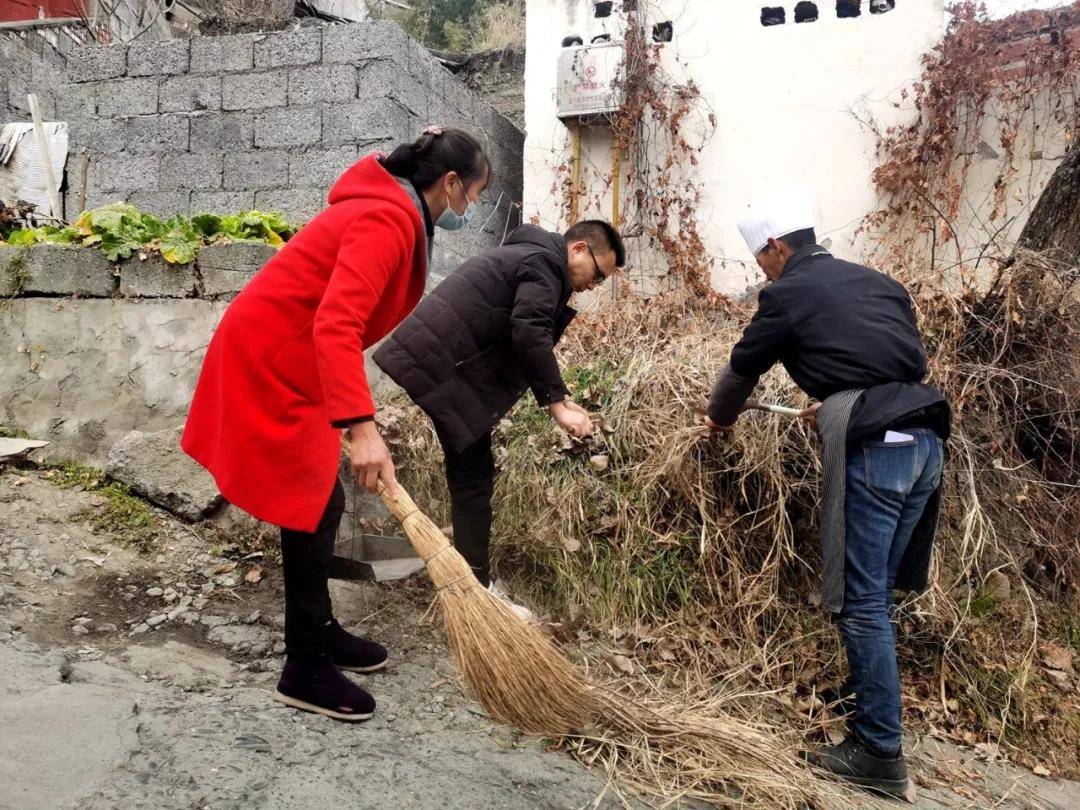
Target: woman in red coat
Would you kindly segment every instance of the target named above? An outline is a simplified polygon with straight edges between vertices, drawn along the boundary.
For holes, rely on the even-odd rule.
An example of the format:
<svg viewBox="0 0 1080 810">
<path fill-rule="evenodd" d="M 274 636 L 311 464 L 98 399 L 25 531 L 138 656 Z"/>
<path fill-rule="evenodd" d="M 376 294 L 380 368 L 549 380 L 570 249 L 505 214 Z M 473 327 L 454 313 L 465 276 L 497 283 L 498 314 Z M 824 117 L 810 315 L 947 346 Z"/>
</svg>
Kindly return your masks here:
<svg viewBox="0 0 1080 810">
<path fill-rule="evenodd" d="M 477 140 L 459 130 L 429 128 L 417 142 L 399 146 L 388 156 L 369 155 L 348 169 L 329 192 L 329 206 L 313 219 L 270 260 L 227 308 L 206 353 L 182 439 L 182 448 L 213 475 L 224 498 L 257 518 L 281 527 L 285 601 L 286 663 L 274 698 L 293 706 L 346 721 L 370 718 L 375 701 L 340 671 L 370 672 L 384 667 L 387 651 L 378 644 L 348 634 L 333 618 L 327 584 L 334 542 L 344 507 L 344 491 L 337 476 L 343 428 L 351 439 L 351 465 L 359 481 L 374 492 L 380 481 L 395 486 L 392 459 L 373 421 L 375 408 L 365 375 L 363 351 L 389 333 L 415 307 L 424 290 L 435 225 L 454 230 L 467 224 L 478 196 L 491 179 L 490 164 Z"/>
</svg>

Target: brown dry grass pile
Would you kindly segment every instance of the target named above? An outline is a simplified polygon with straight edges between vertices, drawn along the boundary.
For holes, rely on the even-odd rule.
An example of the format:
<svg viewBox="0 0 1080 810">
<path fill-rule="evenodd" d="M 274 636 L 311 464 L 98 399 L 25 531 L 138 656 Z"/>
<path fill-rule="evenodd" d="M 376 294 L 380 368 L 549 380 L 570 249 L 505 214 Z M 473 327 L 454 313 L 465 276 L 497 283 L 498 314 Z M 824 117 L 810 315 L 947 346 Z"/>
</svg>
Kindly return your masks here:
<svg viewBox="0 0 1080 810">
<path fill-rule="evenodd" d="M 557 636 L 591 651 L 587 664 L 624 677 L 633 693 L 665 705 L 709 705 L 748 721 L 781 716 L 802 734 L 836 733 L 815 694 L 840 679 L 845 669 L 836 632 L 814 606 L 817 583 L 817 464 L 812 434 L 798 422 L 762 413 L 746 414 L 730 439 L 704 439 L 694 425 L 713 380 L 750 313 L 743 309 L 701 311 L 682 299 L 635 301 L 573 326 L 559 351 L 574 394 L 604 416 L 604 430 L 597 440 L 579 446 L 561 437 L 531 400 L 524 400 L 497 431 L 501 472 L 496 493 L 496 568 L 553 615 Z M 941 283 L 911 284 L 931 357 L 932 377 L 948 394 L 956 416 L 932 589 L 899 607 L 901 666 L 908 726 L 968 743 L 989 743 L 1022 763 L 1043 765 L 1056 774 L 1077 772 L 1080 731 L 1076 654 L 1080 645 L 1080 531 L 1080 341 L 1076 270 L 1029 254 L 1004 267 L 990 284 L 943 293 Z M 422 507 L 446 521 L 447 499 L 439 449 L 427 419 L 412 407 L 383 409 L 404 479 Z M 641 746 L 600 745 L 584 740 L 575 745 L 581 758 L 604 763 L 621 778 L 658 788 Z M 763 401 L 798 406 L 806 402 L 779 368 L 765 378 L 757 396 Z M 691 761 L 663 794 L 692 796 L 703 784 Z"/>
</svg>

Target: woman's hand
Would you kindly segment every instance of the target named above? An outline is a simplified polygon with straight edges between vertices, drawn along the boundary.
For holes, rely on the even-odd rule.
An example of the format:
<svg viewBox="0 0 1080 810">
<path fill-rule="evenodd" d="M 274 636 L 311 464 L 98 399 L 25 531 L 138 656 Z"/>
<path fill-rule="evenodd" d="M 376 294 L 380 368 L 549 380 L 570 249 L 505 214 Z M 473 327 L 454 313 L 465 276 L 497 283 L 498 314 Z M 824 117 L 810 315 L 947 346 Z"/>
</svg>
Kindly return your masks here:
<svg viewBox="0 0 1080 810">
<path fill-rule="evenodd" d="M 549 412 L 563 430 L 575 438 L 582 438 L 591 434 L 593 430 L 592 420 L 587 412 L 579 406 L 564 401 L 551 404 L 549 408 Z"/>
<path fill-rule="evenodd" d="M 357 482 L 373 493 L 377 493 L 380 479 L 386 487 L 390 496 L 395 498 L 397 489 L 394 465 L 388 449 L 378 430 L 373 419 L 350 426 L 348 430 L 350 438 L 350 463 Z"/>
</svg>

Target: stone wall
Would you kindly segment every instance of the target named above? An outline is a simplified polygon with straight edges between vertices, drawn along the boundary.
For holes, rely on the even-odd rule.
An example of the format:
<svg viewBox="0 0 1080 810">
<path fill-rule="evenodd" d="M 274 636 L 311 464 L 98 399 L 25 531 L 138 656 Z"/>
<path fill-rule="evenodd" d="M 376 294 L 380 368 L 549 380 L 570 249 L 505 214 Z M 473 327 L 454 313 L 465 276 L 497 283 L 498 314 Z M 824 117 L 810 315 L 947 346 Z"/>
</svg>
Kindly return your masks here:
<svg viewBox="0 0 1080 810">
<path fill-rule="evenodd" d="M 484 142 L 497 174 L 476 216 L 479 225 L 457 235 L 439 234 L 434 265 L 435 279 L 478 250 L 498 244 L 505 232 L 520 222 L 523 133 L 391 22 L 369 22 L 344 25 L 309 25 L 286 31 L 173 40 L 139 40 L 128 46 L 77 47 L 67 58 L 66 80 L 58 85 L 44 65 L 40 82 L 20 74 L 17 89 L 38 91 L 46 117 L 69 122 L 71 147 L 63 199 L 67 216 L 108 202 L 127 201 L 155 215 L 204 212 L 229 213 L 248 208 L 278 211 L 294 221 L 304 221 L 323 208 L 330 185 L 359 157 L 416 137 L 428 122 L 464 128 Z"/>
</svg>

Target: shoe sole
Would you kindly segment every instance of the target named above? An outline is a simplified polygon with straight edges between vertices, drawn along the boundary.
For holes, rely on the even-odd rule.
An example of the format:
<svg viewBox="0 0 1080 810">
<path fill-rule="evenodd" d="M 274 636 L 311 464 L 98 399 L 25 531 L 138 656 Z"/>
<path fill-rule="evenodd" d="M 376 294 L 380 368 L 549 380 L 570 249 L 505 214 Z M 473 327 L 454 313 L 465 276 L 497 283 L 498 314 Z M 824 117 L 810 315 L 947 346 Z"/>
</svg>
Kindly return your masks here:
<svg viewBox="0 0 1080 810">
<path fill-rule="evenodd" d="M 893 798 L 905 799 L 910 789 L 910 783 L 909 779 L 899 780 L 885 780 L 863 777 L 847 776 L 833 773 L 834 775 L 850 783 L 869 790 L 889 796 Z"/>
<path fill-rule="evenodd" d="M 293 698 L 275 690 L 271 697 L 276 701 L 297 709 L 326 716 L 336 720 L 348 722 L 357 722 L 370 719 L 374 713 L 358 714 L 360 713 L 346 714 L 312 704 Z"/>
<path fill-rule="evenodd" d="M 339 670 L 344 671 L 364 674 L 376 672 L 385 669 L 387 665 L 387 661 L 386 660 L 376 665 L 366 667 L 344 666 L 346 665 L 336 664 Z"/>
</svg>

